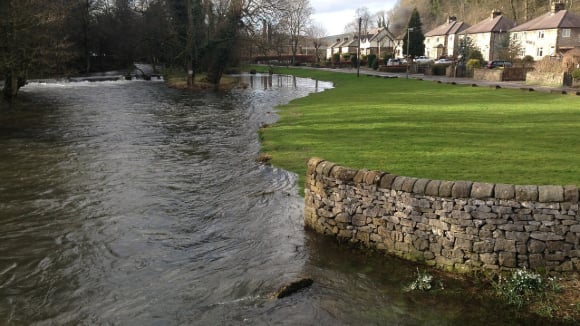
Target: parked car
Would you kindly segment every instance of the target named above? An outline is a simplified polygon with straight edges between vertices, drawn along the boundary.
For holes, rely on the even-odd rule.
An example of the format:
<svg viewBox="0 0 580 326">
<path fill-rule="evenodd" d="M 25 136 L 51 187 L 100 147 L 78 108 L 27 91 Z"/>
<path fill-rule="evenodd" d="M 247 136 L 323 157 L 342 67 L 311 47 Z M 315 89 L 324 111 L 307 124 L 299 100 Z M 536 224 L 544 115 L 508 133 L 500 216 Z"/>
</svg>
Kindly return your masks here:
<svg viewBox="0 0 580 326">
<path fill-rule="evenodd" d="M 401 59 L 393 58 L 389 59 L 388 58 L 387 65 L 388 66 L 392 66 L 401 65 L 402 63 Z"/>
<path fill-rule="evenodd" d="M 435 64 L 452 64 L 453 62 L 453 60 L 444 58 L 438 60 L 437 61 L 436 59 Z"/>
<path fill-rule="evenodd" d="M 495 60 L 491 61 L 487 64 L 487 68 L 492 69 L 498 67 L 510 67 L 512 66 L 512 62 L 504 60 Z"/>
<path fill-rule="evenodd" d="M 425 56 L 419 56 L 414 59 L 414 62 L 421 64 L 427 63 L 433 60 L 431 60 L 431 59 Z"/>
</svg>

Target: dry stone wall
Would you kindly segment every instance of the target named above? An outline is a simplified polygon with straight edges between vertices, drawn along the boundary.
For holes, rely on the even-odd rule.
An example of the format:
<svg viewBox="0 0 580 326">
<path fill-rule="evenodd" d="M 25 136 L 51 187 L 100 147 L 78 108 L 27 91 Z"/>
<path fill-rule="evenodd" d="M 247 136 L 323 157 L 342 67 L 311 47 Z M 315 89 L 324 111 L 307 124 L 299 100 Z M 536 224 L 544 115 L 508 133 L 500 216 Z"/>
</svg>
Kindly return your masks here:
<svg viewBox="0 0 580 326">
<path fill-rule="evenodd" d="M 580 272 L 580 216 L 578 208 L 579 192 L 577 186 L 545 186 L 496 184 L 461 181 L 442 181 L 400 176 L 379 171 L 358 170 L 340 166 L 318 158 L 311 158 L 308 163 L 305 192 L 305 225 L 320 233 L 330 235 L 349 242 L 384 251 L 398 256 L 457 271 L 487 270 L 498 271 L 525 267 L 530 269 L 567 273 Z"/>
</svg>

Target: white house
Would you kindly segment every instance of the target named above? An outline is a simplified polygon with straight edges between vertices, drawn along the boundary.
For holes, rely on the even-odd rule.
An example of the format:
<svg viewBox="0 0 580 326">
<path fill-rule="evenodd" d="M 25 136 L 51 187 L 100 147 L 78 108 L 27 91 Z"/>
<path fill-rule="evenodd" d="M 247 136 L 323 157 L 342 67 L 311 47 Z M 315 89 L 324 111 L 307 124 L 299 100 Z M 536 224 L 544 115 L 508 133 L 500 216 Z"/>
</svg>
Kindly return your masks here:
<svg viewBox="0 0 580 326">
<path fill-rule="evenodd" d="M 456 50 L 459 42 L 458 34 L 469 28 L 470 26 L 463 22 L 457 22 L 456 17 L 449 17 L 446 23 L 439 26 L 430 31 L 425 34 L 425 56 L 432 59 L 437 59 L 443 56 L 452 57 L 458 55 Z"/>
<path fill-rule="evenodd" d="M 573 13 L 565 9 L 564 3 L 552 3 L 550 12 L 517 26 L 510 30 L 512 39 L 520 44 L 520 57 L 531 55 L 535 60 L 539 60 L 546 56 L 555 56 L 560 55 L 573 48 L 580 48 L 580 16 Z"/>
<path fill-rule="evenodd" d="M 465 37 L 470 39 L 473 45 L 481 51 L 484 60 L 488 61 L 500 59 L 499 49 L 505 37 L 509 37 L 508 31 L 517 25 L 513 20 L 503 16 L 500 11 L 494 10 L 489 18 L 482 21 L 467 29 L 460 33 L 461 37 Z"/>
<path fill-rule="evenodd" d="M 386 53 L 392 53 L 395 43 L 394 41 L 395 39 L 394 35 L 385 28 L 377 28 L 370 31 L 365 35 L 361 37 L 361 55 L 367 55 L 374 54 L 380 57 Z"/>
</svg>

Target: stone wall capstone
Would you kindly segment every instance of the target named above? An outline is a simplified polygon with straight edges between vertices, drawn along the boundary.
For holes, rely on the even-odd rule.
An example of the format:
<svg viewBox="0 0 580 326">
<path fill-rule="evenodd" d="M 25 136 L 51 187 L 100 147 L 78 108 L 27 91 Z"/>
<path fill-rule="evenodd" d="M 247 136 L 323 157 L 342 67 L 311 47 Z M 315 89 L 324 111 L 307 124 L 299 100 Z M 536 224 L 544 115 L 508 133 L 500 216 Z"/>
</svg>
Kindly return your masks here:
<svg viewBox="0 0 580 326">
<path fill-rule="evenodd" d="M 395 175 L 380 171 L 359 170 L 340 166 L 319 158 L 311 158 L 308 163 L 305 190 L 305 225 L 320 233 L 336 237 L 341 240 L 384 251 L 401 257 L 460 272 L 477 270 L 494 271 L 509 270 L 518 268 L 541 269 L 552 272 L 571 273 L 580 271 L 580 234 L 579 191 L 576 186 L 495 184 L 465 181 L 449 181 L 422 179 Z"/>
</svg>

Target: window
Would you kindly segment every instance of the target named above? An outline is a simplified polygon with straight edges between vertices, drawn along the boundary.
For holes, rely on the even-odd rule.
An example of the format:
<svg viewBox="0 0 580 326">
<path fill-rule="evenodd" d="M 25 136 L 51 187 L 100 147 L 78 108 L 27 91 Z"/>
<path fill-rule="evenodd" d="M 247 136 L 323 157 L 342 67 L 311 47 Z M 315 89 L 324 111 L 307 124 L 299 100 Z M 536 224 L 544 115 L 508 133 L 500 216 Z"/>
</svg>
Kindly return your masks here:
<svg viewBox="0 0 580 326">
<path fill-rule="evenodd" d="M 525 49 L 521 48 L 519 52 L 521 53 L 519 53 L 520 57 L 524 57 L 525 55 Z"/>
<path fill-rule="evenodd" d="M 543 48 L 538 48 L 537 51 L 537 57 L 542 57 L 543 55 Z"/>
<path fill-rule="evenodd" d="M 565 38 L 569 38 L 571 35 L 571 29 L 562 29 L 562 37 Z"/>
<path fill-rule="evenodd" d="M 518 40 L 519 38 L 519 33 L 513 33 L 512 36 L 513 40 Z"/>
<path fill-rule="evenodd" d="M 538 37 L 539 39 L 543 39 L 544 37 L 544 32 L 545 31 L 542 30 L 538 31 Z"/>
</svg>

